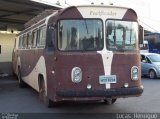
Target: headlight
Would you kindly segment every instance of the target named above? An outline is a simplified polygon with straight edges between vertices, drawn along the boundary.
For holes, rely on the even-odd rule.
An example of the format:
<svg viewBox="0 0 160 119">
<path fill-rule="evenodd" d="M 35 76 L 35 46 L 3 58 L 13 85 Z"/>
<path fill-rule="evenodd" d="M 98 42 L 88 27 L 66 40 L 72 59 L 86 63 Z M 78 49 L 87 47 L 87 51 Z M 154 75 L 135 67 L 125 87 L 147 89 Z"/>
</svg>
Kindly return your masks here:
<svg viewBox="0 0 160 119">
<path fill-rule="evenodd" d="M 75 67 L 72 69 L 71 76 L 72 82 L 77 83 L 81 82 L 82 78 L 82 73 L 81 68 L 77 67 Z"/>
<path fill-rule="evenodd" d="M 131 79 L 134 80 L 138 80 L 139 73 L 138 72 L 138 67 L 137 66 L 133 66 L 131 69 Z"/>
</svg>

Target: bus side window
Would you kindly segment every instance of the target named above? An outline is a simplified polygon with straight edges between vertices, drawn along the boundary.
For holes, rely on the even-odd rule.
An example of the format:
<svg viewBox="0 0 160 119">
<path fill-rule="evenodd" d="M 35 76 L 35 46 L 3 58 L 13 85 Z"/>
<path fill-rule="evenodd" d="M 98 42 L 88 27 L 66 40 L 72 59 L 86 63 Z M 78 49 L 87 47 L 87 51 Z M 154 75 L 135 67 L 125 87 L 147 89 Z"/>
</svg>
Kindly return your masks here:
<svg viewBox="0 0 160 119">
<path fill-rule="evenodd" d="M 31 44 L 32 49 L 33 48 L 37 47 L 36 46 L 37 39 L 38 31 L 37 29 L 33 31 L 32 33 Z"/>
<path fill-rule="evenodd" d="M 24 49 L 28 47 L 27 34 L 25 34 L 23 35 L 22 44 L 22 48 Z"/>
<path fill-rule="evenodd" d="M 44 27 L 40 27 L 39 32 L 38 36 L 39 34 L 39 36 L 37 40 L 37 47 L 44 47 L 45 46 L 46 36 L 46 26 L 42 26 Z"/>
<path fill-rule="evenodd" d="M 22 48 L 22 44 L 23 38 L 21 35 L 19 38 L 19 43 L 18 46 L 20 50 Z"/>
<path fill-rule="evenodd" d="M 26 35 L 24 33 L 22 41 L 22 48 L 24 49 L 26 45 Z"/>
<path fill-rule="evenodd" d="M 28 33 L 27 36 L 28 48 L 31 48 L 31 33 Z"/>
</svg>

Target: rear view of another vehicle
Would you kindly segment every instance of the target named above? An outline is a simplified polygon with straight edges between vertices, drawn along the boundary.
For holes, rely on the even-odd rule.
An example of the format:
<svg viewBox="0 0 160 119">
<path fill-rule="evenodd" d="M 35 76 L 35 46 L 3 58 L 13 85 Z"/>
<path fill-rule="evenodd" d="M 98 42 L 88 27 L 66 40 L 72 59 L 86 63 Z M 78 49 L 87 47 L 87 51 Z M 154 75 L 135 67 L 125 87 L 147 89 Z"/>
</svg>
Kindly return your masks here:
<svg viewBox="0 0 160 119">
<path fill-rule="evenodd" d="M 160 56 L 159 54 L 151 53 L 141 53 L 141 62 L 142 76 L 150 76 L 148 77 L 152 79 L 156 78 L 159 78 L 160 76 Z"/>
</svg>

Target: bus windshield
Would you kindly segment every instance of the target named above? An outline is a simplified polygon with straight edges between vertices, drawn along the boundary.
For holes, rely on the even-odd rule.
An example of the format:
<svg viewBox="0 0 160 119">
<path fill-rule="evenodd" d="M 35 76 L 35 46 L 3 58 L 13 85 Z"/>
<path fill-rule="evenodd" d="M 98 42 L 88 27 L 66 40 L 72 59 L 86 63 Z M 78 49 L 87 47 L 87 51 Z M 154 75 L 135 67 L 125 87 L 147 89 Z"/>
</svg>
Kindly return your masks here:
<svg viewBox="0 0 160 119">
<path fill-rule="evenodd" d="M 106 33 L 107 31 L 106 40 L 107 40 L 106 43 L 108 50 L 117 51 L 136 51 L 138 47 L 138 31 L 137 33 L 138 29 L 138 25 L 137 22 L 129 21 L 107 20 L 106 23 Z"/>
<path fill-rule="evenodd" d="M 85 19 L 81 20 L 80 19 L 76 20 L 60 20 L 59 23 L 59 32 L 58 30 L 59 35 L 58 42 L 58 46 L 59 50 L 64 51 L 81 51 L 79 50 L 86 51 L 92 51 L 101 50 L 103 47 L 103 35 L 102 30 L 103 32 L 102 22 L 101 20 L 89 19 Z"/>
</svg>

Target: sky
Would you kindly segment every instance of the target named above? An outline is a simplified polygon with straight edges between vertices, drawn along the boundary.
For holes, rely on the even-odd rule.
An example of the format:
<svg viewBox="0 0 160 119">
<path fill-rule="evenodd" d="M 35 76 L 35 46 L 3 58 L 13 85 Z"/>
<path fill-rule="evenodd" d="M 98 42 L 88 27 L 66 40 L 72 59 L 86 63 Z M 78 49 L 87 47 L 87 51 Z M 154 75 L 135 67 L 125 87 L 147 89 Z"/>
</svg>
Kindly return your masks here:
<svg viewBox="0 0 160 119">
<path fill-rule="evenodd" d="M 137 12 L 140 22 L 145 28 L 146 29 L 147 29 L 154 32 L 160 32 L 160 0 L 78 0 L 78 3 L 77 0 L 34 0 L 32 1 L 37 1 L 49 4 L 56 5 L 57 5 L 56 3 L 60 2 L 61 7 L 66 7 L 70 5 L 70 6 L 75 5 L 80 5 L 91 4 L 93 2 L 95 4 L 99 4 L 104 3 L 104 5 L 110 5 L 108 4 L 113 3 L 115 5 L 127 7 L 129 7 L 133 9 Z"/>
</svg>

